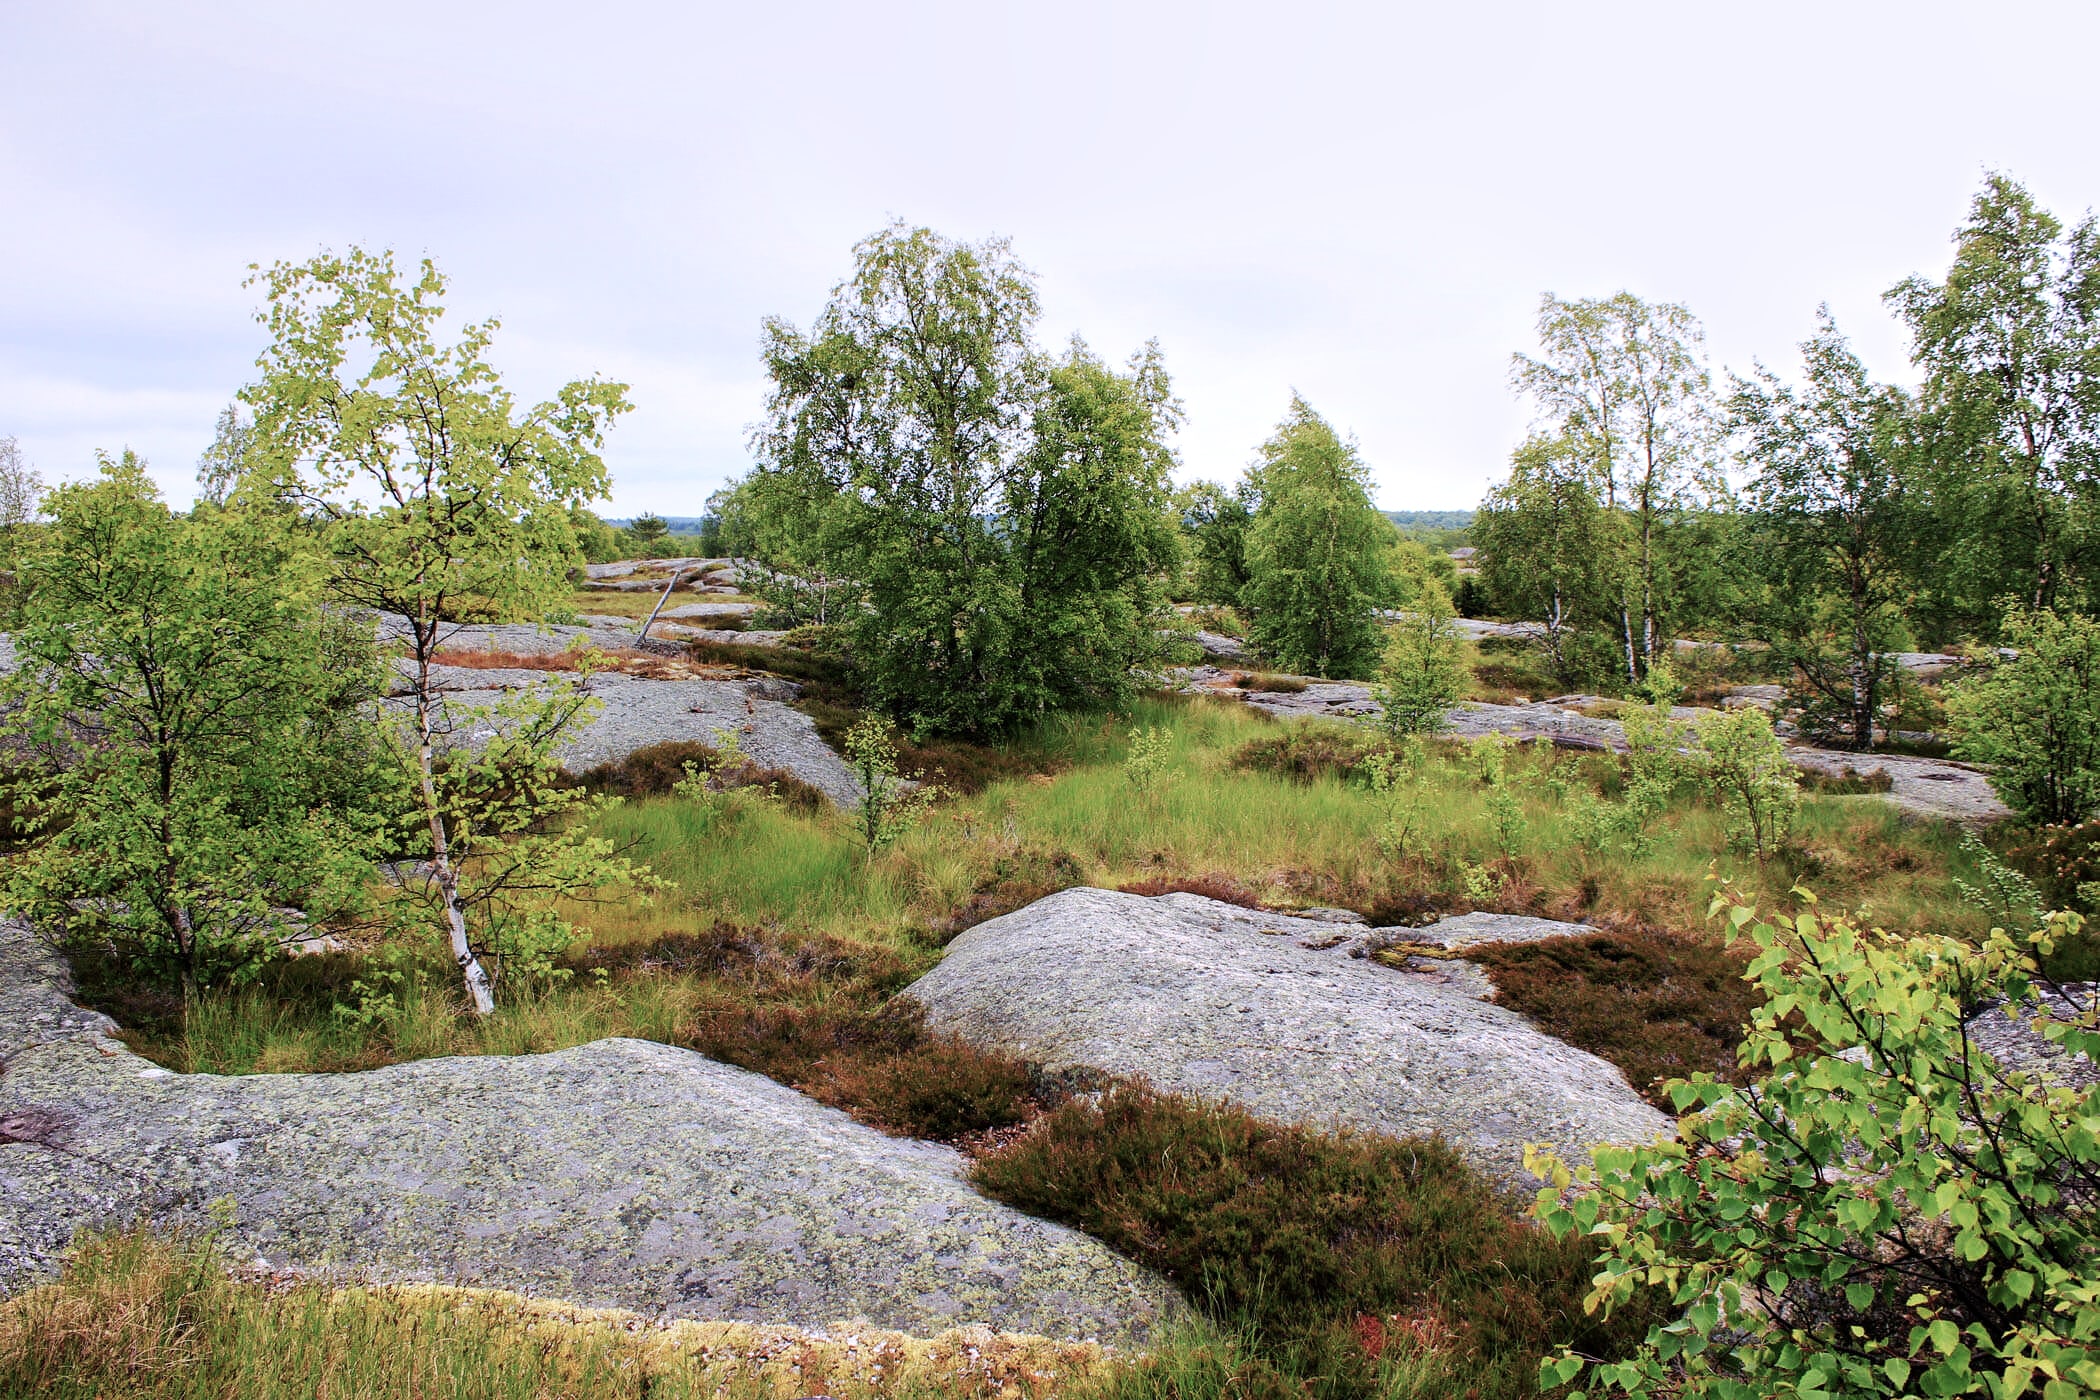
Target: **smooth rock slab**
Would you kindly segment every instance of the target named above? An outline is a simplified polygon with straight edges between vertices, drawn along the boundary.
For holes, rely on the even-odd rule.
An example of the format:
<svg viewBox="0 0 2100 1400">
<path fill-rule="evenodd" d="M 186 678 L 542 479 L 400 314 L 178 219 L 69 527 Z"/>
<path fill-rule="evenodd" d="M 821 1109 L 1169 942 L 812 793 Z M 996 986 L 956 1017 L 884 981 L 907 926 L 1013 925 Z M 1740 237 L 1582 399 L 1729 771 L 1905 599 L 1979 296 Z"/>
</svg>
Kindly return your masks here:
<svg viewBox="0 0 2100 1400">
<path fill-rule="evenodd" d="M 1637 1096 L 1616 1067 L 1538 1030 L 1517 1013 L 1343 951 L 1357 928 L 1257 912 L 1190 894 L 1148 897 L 1073 888 L 972 928 L 907 993 L 926 1007 L 931 1025 L 1062 1071 L 1085 1069 L 1145 1078 L 1169 1091 L 1234 1099 L 1264 1117 L 1319 1126 L 1341 1123 L 1395 1135 L 1442 1132 L 1480 1166 L 1506 1181 L 1520 1181 L 1523 1145 L 1547 1141 L 1573 1161 L 1599 1142 L 1644 1142 L 1670 1130 L 1667 1119 Z"/>
<path fill-rule="evenodd" d="M 1435 923 L 1414 929 L 1384 931 L 1400 934 L 1405 942 L 1419 946 L 1462 950 L 1486 944 L 1527 943 L 1553 938 L 1591 935 L 1599 931 L 1593 926 L 1530 916 L 1478 911 L 1465 914 L 1446 916 Z"/>
<path fill-rule="evenodd" d="M 74 1230 L 135 1220 L 201 1226 L 214 1199 L 232 1198 L 235 1246 L 274 1267 L 400 1282 L 458 1283 L 681 1318 L 824 1326 L 848 1321 L 920 1333 L 971 1324 L 1063 1337 L 1138 1338 L 1178 1303 L 1167 1284 L 1093 1240 L 986 1200 L 966 1184 L 960 1153 L 882 1135 L 777 1083 L 674 1047 L 614 1039 L 546 1055 L 434 1059 L 358 1074 L 224 1077 L 168 1074 L 110 1039 L 107 1019 L 71 1006 L 55 959 L 17 922 L 0 928 L 0 1294 L 49 1274 Z"/>
</svg>

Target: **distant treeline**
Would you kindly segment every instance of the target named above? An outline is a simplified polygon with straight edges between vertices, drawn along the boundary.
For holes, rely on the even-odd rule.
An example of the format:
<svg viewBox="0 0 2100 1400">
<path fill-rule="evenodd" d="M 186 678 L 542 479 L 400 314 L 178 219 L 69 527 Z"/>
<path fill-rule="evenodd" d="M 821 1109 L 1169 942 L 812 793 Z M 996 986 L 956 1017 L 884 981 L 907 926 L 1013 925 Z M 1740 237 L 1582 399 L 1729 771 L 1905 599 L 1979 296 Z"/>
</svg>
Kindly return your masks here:
<svg viewBox="0 0 2100 1400">
<path fill-rule="evenodd" d="M 1387 510 L 1382 513 L 1404 532 L 1419 530 L 1464 530 L 1472 524 L 1476 514 L 1472 509 L 1457 510 Z"/>
</svg>

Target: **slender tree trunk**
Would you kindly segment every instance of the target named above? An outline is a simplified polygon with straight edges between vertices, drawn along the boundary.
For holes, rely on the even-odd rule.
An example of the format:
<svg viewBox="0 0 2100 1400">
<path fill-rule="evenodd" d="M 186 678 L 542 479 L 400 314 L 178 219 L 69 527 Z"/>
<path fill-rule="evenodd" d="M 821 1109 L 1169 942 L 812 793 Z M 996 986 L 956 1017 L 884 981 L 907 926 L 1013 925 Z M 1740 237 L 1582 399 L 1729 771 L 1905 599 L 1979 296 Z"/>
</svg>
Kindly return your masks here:
<svg viewBox="0 0 2100 1400">
<path fill-rule="evenodd" d="M 491 982 L 481 962 L 472 949 L 459 890 L 457 869 L 452 859 L 441 806 L 435 790 L 434 749 L 436 694 L 430 671 L 430 657 L 435 645 L 435 624 L 416 619 L 411 622 L 415 637 L 417 673 L 415 688 L 419 793 L 426 819 L 431 846 L 433 877 L 443 899 L 450 945 L 477 1015 L 486 1016 L 494 1011 Z"/>
<path fill-rule="evenodd" d="M 1564 594 L 1557 574 L 1552 581 L 1547 621 L 1547 647 L 1556 682 L 1564 687 L 1570 683 L 1569 667 L 1567 661 L 1564 635 L 1565 617 Z"/>
<path fill-rule="evenodd" d="M 1855 748 L 1863 753 L 1873 748 L 1873 727 L 1878 696 L 1876 664 L 1867 627 L 1870 602 L 1865 581 L 1856 567 L 1851 580 L 1852 647 L 1851 654 L 1852 728 Z"/>
</svg>

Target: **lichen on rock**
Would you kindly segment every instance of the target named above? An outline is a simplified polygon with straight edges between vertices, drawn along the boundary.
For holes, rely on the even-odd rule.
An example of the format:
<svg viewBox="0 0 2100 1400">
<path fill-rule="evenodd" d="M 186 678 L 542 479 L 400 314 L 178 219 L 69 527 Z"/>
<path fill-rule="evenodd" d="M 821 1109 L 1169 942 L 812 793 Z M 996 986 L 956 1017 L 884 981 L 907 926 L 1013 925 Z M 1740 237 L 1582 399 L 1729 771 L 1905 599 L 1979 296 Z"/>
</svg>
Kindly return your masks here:
<svg viewBox="0 0 2100 1400">
<path fill-rule="evenodd" d="M 191 1229 L 207 1225 L 214 1201 L 231 1200 L 230 1246 L 276 1270 L 374 1280 L 480 1286 L 657 1316 L 809 1326 L 870 1325 L 923 1334 L 972 1324 L 1057 1337 L 1134 1341 L 1179 1305 L 1165 1282 L 1091 1239 L 984 1199 L 965 1182 L 961 1154 L 940 1146 L 886 1137 L 775 1082 L 671 1046 L 621 1038 L 544 1055 L 452 1057 L 342 1075 L 177 1076 L 140 1058 L 113 1038 L 111 1023 L 70 1003 L 63 965 L 25 926 L 9 920 L 0 936 L 0 1293 L 50 1275 L 75 1231 L 140 1222 Z"/>
<path fill-rule="evenodd" d="M 1584 1158 L 1597 1142 L 1644 1142 L 1670 1130 L 1669 1121 L 1642 1100 L 1613 1065 L 1544 1033 L 1513 1011 L 1485 1003 L 1467 989 L 1348 955 L 1358 927 L 1266 914 L 1188 893 L 1152 897 L 1072 888 L 975 927 L 952 943 L 944 961 L 908 989 L 934 1027 L 1039 1063 L 1052 1073 L 1086 1070 L 1147 1079 L 1162 1090 L 1235 1100 L 1261 1116 L 1320 1127 L 1339 1124 L 1395 1135 L 1442 1133 L 1484 1171 L 1519 1183 L 1525 1144 L 1547 1142 L 1567 1158 Z"/>
</svg>

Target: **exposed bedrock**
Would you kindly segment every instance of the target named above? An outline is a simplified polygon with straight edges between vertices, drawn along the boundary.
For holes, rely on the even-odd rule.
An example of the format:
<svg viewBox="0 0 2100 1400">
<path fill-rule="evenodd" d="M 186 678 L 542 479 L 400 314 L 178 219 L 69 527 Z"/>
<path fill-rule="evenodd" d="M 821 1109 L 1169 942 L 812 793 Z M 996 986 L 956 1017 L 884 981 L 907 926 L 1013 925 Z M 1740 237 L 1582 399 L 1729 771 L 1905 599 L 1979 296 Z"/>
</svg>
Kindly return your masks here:
<svg viewBox="0 0 2100 1400">
<path fill-rule="evenodd" d="M 1443 1133 L 1480 1166 L 1503 1180 L 1519 1181 L 1524 1144 L 1545 1141 L 1573 1160 L 1600 1142 L 1643 1142 L 1670 1130 L 1668 1121 L 1635 1093 L 1615 1066 L 1543 1033 L 1517 1013 L 1482 1001 L 1465 986 L 1347 955 L 1365 932 L 1360 927 L 1268 914 L 1189 894 L 1147 897 L 1080 887 L 1053 895 L 964 932 L 937 967 L 908 989 L 934 1026 L 1061 1071 L 1090 1070 L 1145 1078 L 1165 1090 L 1236 1100 L 1261 1116 L 1319 1126 L 1340 1123 L 1394 1135 Z"/>
<path fill-rule="evenodd" d="M 173 1075 L 125 1049 L 107 1019 L 71 1004 L 59 960 L 19 923 L 2 923 L 0 934 L 0 1294 L 49 1274 L 75 1229 L 140 1221 L 200 1227 L 219 1198 L 232 1201 L 232 1244 L 276 1268 L 381 1280 L 462 1283 L 662 1316 L 814 1326 L 851 1322 L 922 1333 L 968 1324 L 1054 1336 L 1138 1340 L 1179 1303 L 1166 1283 L 1089 1238 L 988 1201 L 966 1183 L 961 1154 L 935 1145 L 889 1138 L 770 1080 L 674 1047 L 614 1039 L 542 1056 L 441 1058 L 348 1075 Z"/>
</svg>

